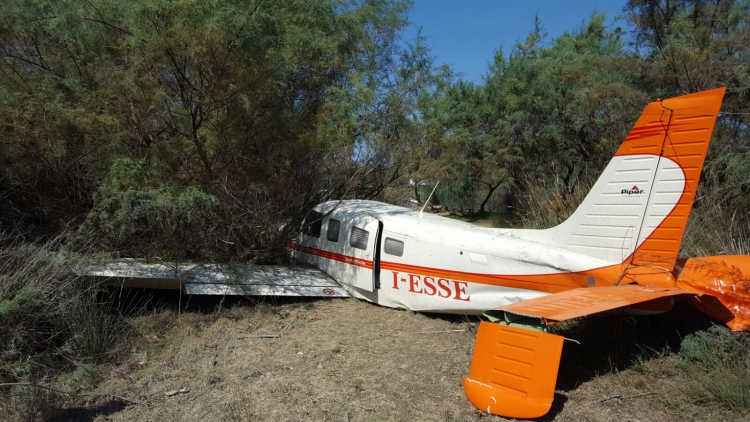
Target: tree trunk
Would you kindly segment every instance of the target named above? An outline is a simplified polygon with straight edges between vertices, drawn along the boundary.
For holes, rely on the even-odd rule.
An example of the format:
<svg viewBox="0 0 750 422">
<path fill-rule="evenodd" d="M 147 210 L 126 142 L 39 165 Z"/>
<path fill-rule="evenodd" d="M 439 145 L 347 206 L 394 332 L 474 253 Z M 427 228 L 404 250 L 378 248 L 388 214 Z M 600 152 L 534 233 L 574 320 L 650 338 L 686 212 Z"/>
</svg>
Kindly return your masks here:
<svg viewBox="0 0 750 422">
<path fill-rule="evenodd" d="M 498 183 L 498 184 L 493 187 L 491 184 L 487 184 L 489 189 L 487 194 L 480 206 L 479 212 L 481 213 L 485 213 L 486 211 L 485 209 L 486 205 L 496 189 L 500 186 L 501 182 Z"/>
</svg>

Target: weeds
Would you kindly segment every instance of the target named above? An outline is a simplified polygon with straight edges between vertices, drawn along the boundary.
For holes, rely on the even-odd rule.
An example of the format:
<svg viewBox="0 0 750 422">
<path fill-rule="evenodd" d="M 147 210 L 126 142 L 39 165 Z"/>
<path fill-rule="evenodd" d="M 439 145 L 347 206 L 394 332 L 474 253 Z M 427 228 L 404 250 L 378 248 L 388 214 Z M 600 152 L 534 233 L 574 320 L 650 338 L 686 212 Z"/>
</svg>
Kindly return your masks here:
<svg viewBox="0 0 750 422">
<path fill-rule="evenodd" d="M 688 257 L 726 254 L 735 255 L 750 254 L 750 220 L 747 213 L 739 213 L 722 204 L 718 201 L 709 201 L 704 206 L 693 210 L 687 225 L 681 250 L 681 255 Z"/>
<path fill-rule="evenodd" d="M 537 229 L 544 229 L 553 227 L 563 222 L 572 215 L 585 198 L 596 179 L 592 175 L 586 174 L 582 181 L 569 188 L 559 181 L 550 186 L 544 185 L 539 185 L 529 182 L 525 193 L 520 199 L 519 207 L 522 212 L 521 217 L 524 228 Z"/>
<path fill-rule="evenodd" d="M 65 327 L 70 335 L 68 342 L 69 350 L 78 356 L 86 357 L 96 363 L 100 363 L 106 360 L 107 354 L 127 332 L 128 327 L 123 317 L 111 303 L 101 300 L 97 291 L 93 290 L 88 290 L 70 299 L 61 313 L 65 315 Z"/>
<path fill-rule="evenodd" d="M 707 397 L 713 401 L 724 405 L 736 412 L 745 413 L 750 412 L 750 337 L 745 333 L 735 333 L 725 328 L 715 326 L 705 331 L 699 331 L 686 337 L 682 343 L 679 365 L 688 376 L 695 381 L 697 396 Z"/>
<path fill-rule="evenodd" d="M 62 398 L 59 393 L 69 390 L 54 383 L 64 374 L 73 373 L 68 379 L 74 392 L 84 384 L 76 381 L 95 379 L 96 368 L 92 365 L 107 360 L 109 351 L 128 331 L 123 317 L 95 284 L 77 275 L 75 270 L 86 264 L 84 256 L 67 251 L 58 239 L 41 246 L 31 244 L 11 245 L 0 248 L 0 352 L 0 383 L 7 386 L 0 391 L 0 397 L 5 396 L 10 407 L 22 419 L 43 419 L 49 417 Z"/>
</svg>

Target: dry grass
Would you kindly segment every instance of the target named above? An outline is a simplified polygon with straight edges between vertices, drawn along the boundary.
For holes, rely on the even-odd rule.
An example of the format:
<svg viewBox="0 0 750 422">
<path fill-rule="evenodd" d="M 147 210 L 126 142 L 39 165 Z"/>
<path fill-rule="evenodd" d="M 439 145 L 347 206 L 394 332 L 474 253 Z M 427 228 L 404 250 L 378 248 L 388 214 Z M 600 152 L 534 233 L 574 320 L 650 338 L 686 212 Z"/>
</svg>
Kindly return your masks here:
<svg viewBox="0 0 750 422">
<path fill-rule="evenodd" d="M 692 210 L 686 229 L 680 253 L 685 257 L 720 255 L 724 254 L 737 255 L 750 254 L 750 215 L 745 211 L 741 213 L 731 209 L 717 201 L 710 201 L 702 207 Z"/>
<path fill-rule="evenodd" d="M 0 419 L 35 420 L 46 420 L 54 417 L 57 409 L 72 395 L 97 383 L 98 364 L 107 361 L 111 356 L 111 350 L 128 332 L 127 324 L 110 297 L 105 296 L 97 285 L 78 276 L 75 270 L 85 265 L 86 258 L 65 248 L 58 239 L 43 245 L 25 244 L 13 244 L 0 247 L 0 415 Z"/>
<path fill-rule="evenodd" d="M 476 323 L 458 318 L 442 318 L 380 307 L 352 299 L 307 301 L 282 305 L 247 306 L 206 313 L 164 311 L 130 320 L 142 333 L 128 345 L 127 359 L 101 370 L 104 379 L 97 391 L 148 404 L 120 403 L 119 408 L 105 398 L 71 405 L 70 416 L 87 409 L 100 420 L 267 421 L 307 420 L 330 421 L 452 421 L 505 420 L 474 409 L 462 394 L 461 377 L 469 373 Z M 744 416 L 721 405 L 692 395 L 697 383 L 680 368 L 681 357 L 671 351 L 671 339 L 662 338 L 651 319 L 643 319 L 635 326 L 624 320 L 593 320 L 570 325 L 559 333 L 580 340 L 581 346 L 566 341 L 553 410 L 544 420 L 577 421 L 741 420 Z M 190 392 L 168 397 L 164 393 L 189 387 Z"/>
<path fill-rule="evenodd" d="M 454 420 L 462 415 L 473 416 L 476 412 L 462 399 L 461 376 L 467 372 L 473 338 L 472 325 L 457 321 L 429 318 L 409 312 L 391 310 L 352 300 L 311 302 L 274 307 L 264 305 L 212 314 L 183 314 L 178 318 L 170 312 L 140 318 L 133 323 L 146 328 L 140 341 L 133 344 L 131 358 L 113 370 L 112 376 L 100 387 L 128 397 L 150 402 L 152 406 L 134 406 L 110 416 L 113 420 L 154 419 L 176 420 L 433 420 L 437 417 Z M 190 387 L 189 393 L 166 398 L 165 392 Z M 152 324 L 152 320 L 164 321 L 166 325 Z M 280 335 L 276 338 L 262 338 L 261 335 Z M 438 332 L 457 329 L 466 331 Z"/>
</svg>

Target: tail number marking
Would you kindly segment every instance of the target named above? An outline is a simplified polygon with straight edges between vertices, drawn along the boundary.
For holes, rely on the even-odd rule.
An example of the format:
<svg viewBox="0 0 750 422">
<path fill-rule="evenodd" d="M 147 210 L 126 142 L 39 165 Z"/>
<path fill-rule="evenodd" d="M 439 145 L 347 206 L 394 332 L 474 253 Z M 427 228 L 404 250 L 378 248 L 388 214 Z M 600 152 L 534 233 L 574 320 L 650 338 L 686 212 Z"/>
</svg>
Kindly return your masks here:
<svg viewBox="0 0 750 422">
<path fill-rule="evenodd" d="M 471 297 L 466 292 L 467 282 L 416 274 L 393 272 L 393 290 L 399 290 L 406 289 L 411 293 L 428 295 L 429 296 L 437 296 L 441 298 L 457 300 L 469 302 Z"/>
</svg>

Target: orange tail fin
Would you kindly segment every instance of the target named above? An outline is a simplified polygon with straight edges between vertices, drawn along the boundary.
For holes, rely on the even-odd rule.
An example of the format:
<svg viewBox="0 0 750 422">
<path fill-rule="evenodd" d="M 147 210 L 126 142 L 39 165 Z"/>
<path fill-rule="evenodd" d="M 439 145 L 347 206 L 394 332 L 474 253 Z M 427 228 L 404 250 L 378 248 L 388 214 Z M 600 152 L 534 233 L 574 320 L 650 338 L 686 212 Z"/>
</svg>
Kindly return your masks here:
<svg viewBox="0 0 750 422">
<path fill-rule="evenodd" d="M 631 264 L 636 266 L 657 264 L 671 271 L 674 267 L 695 195 L 716 119 L 726 88 L 720 88 L 673 98 L 650 104 L 615 155 L 652 154 L 676 163 L 678 167 L 660 166 L 651 190 L 645 216 Z M 684 179 L 684 186 L 676 204 L 666 199 L 675 195 L 673 180 Z"/>
</svg>

